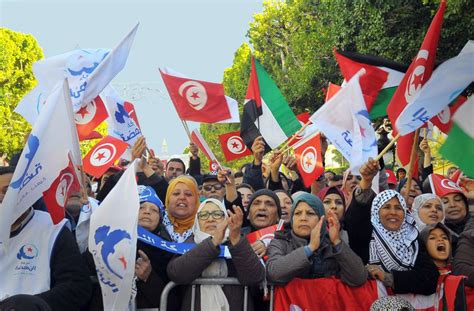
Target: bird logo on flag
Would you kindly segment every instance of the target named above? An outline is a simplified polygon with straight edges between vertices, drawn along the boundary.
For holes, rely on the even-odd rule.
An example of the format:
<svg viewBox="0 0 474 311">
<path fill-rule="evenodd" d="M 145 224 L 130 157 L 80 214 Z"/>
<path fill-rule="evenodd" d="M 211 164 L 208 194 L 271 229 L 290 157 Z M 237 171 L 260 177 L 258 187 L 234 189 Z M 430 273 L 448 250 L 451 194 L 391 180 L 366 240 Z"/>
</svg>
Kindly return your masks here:
<svg viewBox="0 0 474 311">
<path fill-rule="evenodd" d="M 117 151 L 115 146 L 110 143 L 106 143 L 101 145 L 93 152 L 91 156 L 90 161 L 93 166 L 103 166 L 114 158 Z"/>
<path fill-rule="evenodd" d="M 305 148 L 301 155 L 300 162 L 302 168 L 305 173 L 309 173 L 313 172 L 316 166 L 317 162 L 317 152 L 315 148 L 311 146 L 310 146 L 306 148 Z"/>
<path fill-rule="evenodd" d="M 235 154 L 240 154 L 246 151 L 247 147 L 246 146 L 243 142 L 242 138 L 238 136 L 232 136 L 228 139 L 227 143 L 227 147 L 229 151 Z"/>
<path fill-rule="evenodd" d="M 115 262 L 113 263 L 109 262 L 109 256 L 117 251 L 117 246 L 121 241 L 126 240 L 131 240 L 131 235 L 127 231 L 120 229 L 114 230 L 109 233 L 110 227 L 105 225 L 98 228 L 95 232 L 94 236 L 95 244 L 97 245 L 102 242 L 101 252 L 100 253 L 103 261 L 109 271 L 116 276 L 121 279 L 122 279 L 127 267 L 127 261 L 123 255 L 115 259 L 119 263 Z M 121 271 L 115 271 L 119 269 L 119 267 Z"/>
<path fill-rule="evenodd" d="M 25 259 L 29 260 L 33 259 L 38 256 L 38 250 L 34 245 L 30 244 L 26 244 L 22 246 L 17 254 L 17 259 L 22 260 L 20 259 Z"/>
<path fill-rule="evenodd" d="M 33 177 L 37 175 L 37 174 L 38 169 L 33 173 L 28 176 L 26 176 L 27 174 L 32 161 L 33 160 L 38 149 L 40 145 L 39 138 L 31 134 L 30 135 L 27 142 L 28 149 L 28 153 L 25 154 L 25 158 L 27 159 L 27 164 L 26 162 L 25 168 L 22 174 L 18 179 L 11 183 L 11 187 L 15 189 L 21 188 L 29 182 Z"/>
<path fill-rule="evenodd" d="M 185 97 L 187 101 L 192 108 L 196 110 L 200 110 L 206 106 L 207 100 L 207 93 L 205 87 L 201 83 L 194 81 L 186 81 L 179 87 L 178 91 L 180 96 Z"/>
</svg>

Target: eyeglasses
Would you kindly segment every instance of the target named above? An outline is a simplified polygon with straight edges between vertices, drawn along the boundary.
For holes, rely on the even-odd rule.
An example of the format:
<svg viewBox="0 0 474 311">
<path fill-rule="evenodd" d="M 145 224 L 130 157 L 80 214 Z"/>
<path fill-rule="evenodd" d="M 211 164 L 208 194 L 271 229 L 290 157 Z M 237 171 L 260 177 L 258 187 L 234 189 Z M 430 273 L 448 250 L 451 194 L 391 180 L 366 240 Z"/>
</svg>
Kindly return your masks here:
<svg viewBox="0 0 474 311">
<path fill-rule="evenodd" d="M 215 220 L 220 219 L 224 217 L 224 212 L 222 211 L 214 211 L 210 212 L 204 211 L 206 212 L 200 212 L 197 214 L 198 218 L 198 219 L 203 220 L 207 220 L 212 214 L 212 218 Z"/>
<path fill-rule="evenodd" d="M 213 187 L 216 191 L 223 189 L 224 185 L 220 183 L 215 183 L 217 184 L 205 185 L 204 184 L 203 189 L 206 191 L 211 191 Z"/>
</svg>

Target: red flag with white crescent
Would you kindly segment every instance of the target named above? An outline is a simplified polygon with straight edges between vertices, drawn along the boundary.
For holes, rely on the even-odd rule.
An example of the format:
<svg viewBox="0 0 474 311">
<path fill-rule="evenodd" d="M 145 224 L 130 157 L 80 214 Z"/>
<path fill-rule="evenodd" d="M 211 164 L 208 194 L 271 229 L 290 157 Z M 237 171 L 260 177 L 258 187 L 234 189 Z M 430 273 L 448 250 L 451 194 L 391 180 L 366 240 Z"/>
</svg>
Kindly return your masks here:
<svg viewBox="0 0 474 311">
<path fill-rule="evenodd" d="M 463 96 L 459 96 L 455 101 L 444 109 L 430 120 L 439 130 L 446 134 L 449 132 L 452 126 L 452 118 L 455 112 L 466 102 L 467 98 Z"/>
<path fill-rule="evenodd" d="M 247 156 L 252 154 L 245 144 L 243 140 L 240 136 L 240 131 L 234 131 L 236 132 L 231 132 L 219 135 L 219 139 L 223 153 L 226 159 L 226 161 L 230 161 Z"/>
<path fill-rule="evenodd" d="M 90 102 L 86 105 L 81 107 L 74 115 L 74 121 L 75 121 L 79 139 L 81 141 L 91 139 L 87 137 L 89 137 L 96 127 L 108 117 L 108 114 L 104 104 L 99 95 L 94 100 Z"/>
<path fill-rule="evenodd" d="M 209 161 L 209 171 L 212 172 L 217 172 L 219 169 L 219 167 L 216 161 Z"/>
<path fill-rule="evenodd" d="M 431 174 L 430 176 L 429 174 L 429 179 L 431 187 L 433 193 L 439 197 L 442 197 L 448 194 L 453 193 L 461 193 L 464 191 L 463 190 L 460 186 L 450 179 L 442 175 L 436 174 Z"/>
<path fill-rule="evenodd" d="M 204 123 L 213 123 L 229 119 L 231 118 L 231 114 L 224 92 L 224 88 L 222 84 L 190 79 L 180 76 L 170 74 L 169 70 L 160 70 L 160 72 L 171 99 L 175 107 L 180 119 Z"/>
<path fill-rule="evenodd" d="M 302 127 L 307 123 L 310 122 L 311 125 L 311 123 L 309 119 L 310 117 L 310 113 L 308 112 L 304 112 L 296 116 L 299 122 Z M 293 140 L 289 145 L 289 146 L 293 146 L 306 136 L 306 130 L 303 130 L 303 132 L 296 136 Z M 290 138 L 288 140 L 292 139 L 293 136 L 290 136 Z"/>
<path fill-rule="evenodd" d="M 134 120 L 136 125 L 137 125 L 139 129 L 141 129 L 140 124 L 139 126 L 138 117 L 135 108 L 133 104 L 127 101 L 124 101 L 124 108 L 128 113 L 130 117 Z"/>
<path fill-rule="evenodd" d="M 210 161 L 216 161 L 217 159 L 205 140 L 202 136 L 198 129 L 194 129 L 191 134 L 191 139 L 199 148 L 206 156 L 209 160 Z"/>
<path fill-rule="evenodd" d="M 70 158 L 69 161 L 68 166 L 61 171 L 56 179 L 54 180 L 49 189 L 43 192 L 43 198 L 49 213 L 51 217 L 54 224 L 58 223 L 64 218 L 65 214 L 65 208 L 67 204 L 68 199 L 71 193 L 80 191 L 80 183 L 74 167 L 73 163 Z"/>
<path fill-rule="evenodd" d="M 293 146 L 297 162 L 297 166 L 300 174 L 306 187 L 309 187 L 324 171 L 321 154 L 320 139 L 320 133 L 316 133 L 302 140 L 297 144 Z"/>
<path fill-rule="evenodd" d="M 107 136 L 96 144 L 87 154 L 83 159 L 83 167 L 85 172 L 95 177 L 99 178 L 106 172 L 109 167 L 113 165 L 116 160 L 124 153 L 128 146 L 128 144 L 118 139 L 111 136 Z"/>
</svg>

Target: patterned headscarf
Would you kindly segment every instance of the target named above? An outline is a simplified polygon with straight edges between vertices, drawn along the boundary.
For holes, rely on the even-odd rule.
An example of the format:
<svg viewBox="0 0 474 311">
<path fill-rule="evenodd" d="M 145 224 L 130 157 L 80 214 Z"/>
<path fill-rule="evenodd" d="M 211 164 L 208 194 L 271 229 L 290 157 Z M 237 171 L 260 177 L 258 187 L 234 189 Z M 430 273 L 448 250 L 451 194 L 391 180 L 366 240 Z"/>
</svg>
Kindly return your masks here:
<svg viewBox="0 0 474 311">
<path fill-rule="evenodd" d="M 191 176 L 181 175 L 172 180 L 169 184 L 166 195 L 165 204 L 166 210 L 163 217 L 163 223 L 165 226 L 173 241 L 178 242 L 184 242 L 192 233 L 192 228 L 199 204 L 199 196 L 198 187 L 196 182 Z M 195 199 L 195 209 L 192 215 L 185 219 L 178 219 L 171 215 L 169 209 L 169 205 L 171 194 L 179 182 L 187 185 L 194 195 Z"/>
<path fill-rule="evenodd" d="M 417 257 L 419 246 L 417 241 L 418 233 L 415 225 L 415 221 L 407 209 L 406 203 L 403 197 L 397 192 L 393 190 L 385 190 L 377 195 L 372 202 L 371 217 L 371 221 L 373 228 L 372 236 L 369 247 L 369 263 L 374 264 L 381 265 L 385 271 L 397 270 L 398 271 L 406 271 L 410 269 L 414 266 Z M 405 213 L 405 217 L 401 226 L 398 230 L 394 231 L 387 230 L 382 224 L 380 220 L 379 212 L 383 205 L 393 198 L 397 198 L 401 205 Z"/>
<path fill-rule="evenodd" d="M 161 215 L 164 211 L 164 206 L 162 202 L 158 196 L 157 195 L 154 189 L 150 186 L 138 185 L 137 189 L 139 194 L 139 200 L 140 204 L 144 202 L 148 202 L 152 203 L 157 206 Z"/>
<path fill-rule="evenodd" d="M 430 193 L 426 193 L 418 196 L 414 199 L 412 206 L 412 214 L 416 222 L 416 225 L 419 231 L 423 230 L 426 225 L 421 219 L 419 216 L 419 211 L 422 206 L 428 201 L 434 199 L 438 200 L 440 203 L 443 209 L 443 216 L 441 221 L 440 222 L 444 223 L 445 216 L 445 212 L 443 203 L 439 197 L 434 194 Z"/>
<path fill-rule="evenodd" d="M 380 298 L 373 302 L 373 303 L 370 308 L 370 311 L 387 311 L 385 310 L 398 311 L 404 310 L 411 311 L 416 309 L 407 301 L 400 297 L 396 296 L 386 296 Z"/>
</svg>

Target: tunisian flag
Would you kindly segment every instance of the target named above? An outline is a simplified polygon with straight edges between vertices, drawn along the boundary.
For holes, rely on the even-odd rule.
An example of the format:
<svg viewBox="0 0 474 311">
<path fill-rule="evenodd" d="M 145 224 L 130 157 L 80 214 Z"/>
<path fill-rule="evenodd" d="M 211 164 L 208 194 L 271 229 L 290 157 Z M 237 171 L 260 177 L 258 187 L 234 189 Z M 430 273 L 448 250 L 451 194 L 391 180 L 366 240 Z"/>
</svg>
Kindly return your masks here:
<svg viewBox="0 0 474 311">
<path fill-rule="evenodd" d="M 128 144 L 119 139 L 115 138 L 111 136 L 107 136 L 96 144 L 87 154 L 83 160 L 83 167 L 85 172 L 95 177 L 100 178 L 115 161 L 124 153 L 128 146 Z"/>
<path fill-rule="evenodd" d="M 321 154 L 320 139 L 320 133 L 314 133 L 316 134 L 307 137 L 299 142 L 293 146 L 297 162 L 297 166 L 305 186 L 309 187 L 324 171 Z"/>
<path fill-rule="evenodd" d="M 168 92 L 178 114 L 180 119 L 204 123 L 213 123 L 229 119 L 231 118 L 230 110 L 224 93 L 224 89 L 222 84 L 190 79 L 175 73 L 171 74 L 171 70 L 164 69 L 160 70 L 161 75 Z"/>
<path fill-rule="evenodd" d="M 58 223 L 64 218 L 65 214 L 65 207 L 67 204 L 68 199 L 71 193 L 80 191 L 80 184 L 72 161 L 69 158 L 69 163 L 67 167 L 63 169 L 55 180 L 54 180 L 49 189 L 43 192 L 43 196 L 46 206 L 54 224 Z"/>
<path fill-rule="evenodd" d="M 108 116 L 108 114 L 104 104 L 99 95 L 94 100 L 90 102 L 86 105 L 81 107 L 74 115 L 74 120 L 76 124 L 78 135 L 80 141 L 87 140 L 90 135 L 99 124 L 105 120 Z"/>
<path fill-rule="evenodd" d="M 240 131 L 234 131 L 236 132 L 231 132 L 219 135 L 219 139 L 226 161 L 230 161 L 247 156 L 252 154 L 245 144 L 243 140 L 240 136 Z"/>
<path fill-rule="evenodd" d="M 415 59 L 409 67 L 393 96 L 387 108 L 387 112 L 393 128 L 393 136 L 395 137 L 398 132 L 395 125 L 398 117 L 407 105 L 421 88 L 429 79 L 432 73 L 436 56 L 436 51 L 440 34 L 446 2 L 442 0 L 438 10 L 433 19 L 418 53 Z M 400 137 L 397 143 L 397 154 L 400 161 L 403 166 L 407 165 L 410 161 L 410 156 L 414 138 L 414 133 Z"/>
</svg>

